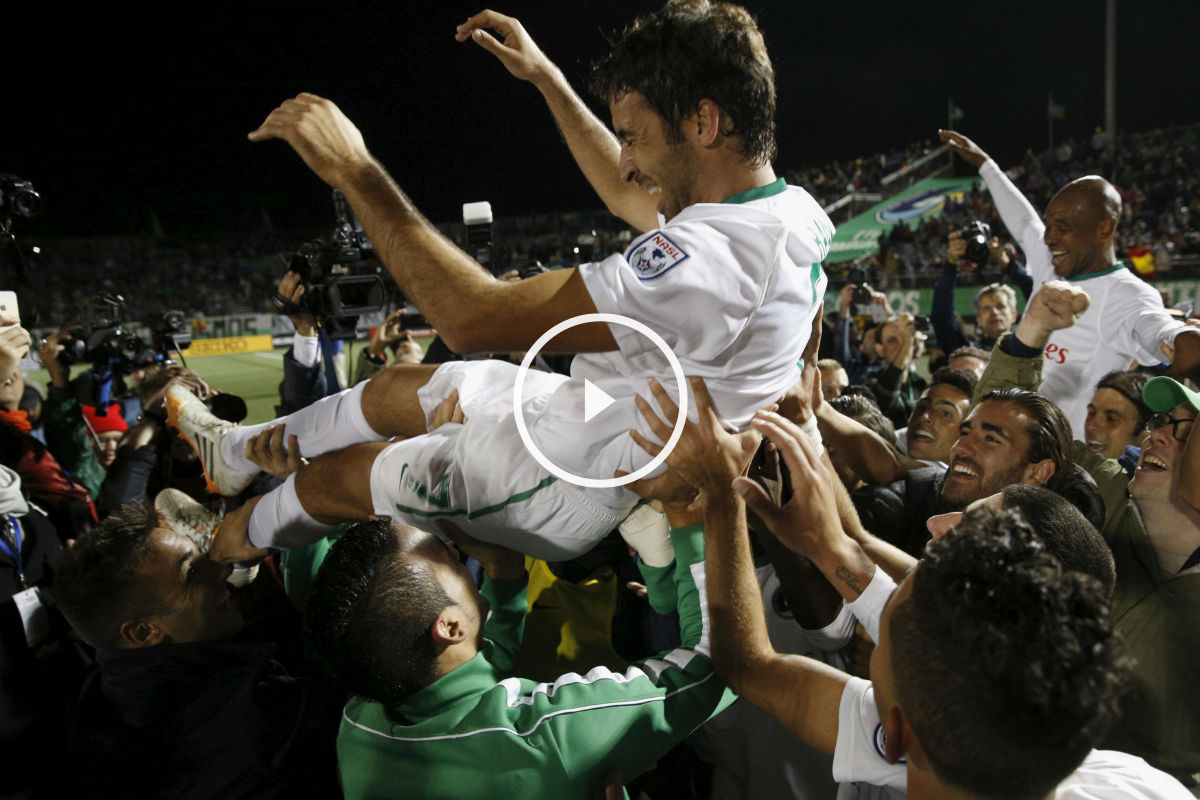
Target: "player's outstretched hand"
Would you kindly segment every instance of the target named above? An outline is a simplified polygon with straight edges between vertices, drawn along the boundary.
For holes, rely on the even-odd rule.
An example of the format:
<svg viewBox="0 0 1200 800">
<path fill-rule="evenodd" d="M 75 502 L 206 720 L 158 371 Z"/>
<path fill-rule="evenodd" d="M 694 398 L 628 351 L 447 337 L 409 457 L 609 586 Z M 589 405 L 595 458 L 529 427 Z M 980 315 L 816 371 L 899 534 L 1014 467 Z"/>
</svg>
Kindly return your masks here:
<svg viewBox="0 0 1200 800">
<path fill-rule="evenodd" d="M 5 326 L 0 329 L 0 380 L 7 378 L 15 371 L 20 360 L 28 354 L 31 344 L 29 332 L 18 324 L 15 319 L 7 320 L 0 318 L 0 325 Z"/>
<path fill-rule="evenodd" d="M 269 555 L 269 550 L 255 547 L 249 542 L 248 535 L 249 520 L 254 507 L 261 499 L 261 495 L 251 499 L 241 506 L 225 515 L 215 533 L 209 553 L 209 558 L 220 563 L 247 563 L 257 561 Z"/>
<path fill-rule="evenodd" d="M 335 188 L 357 169 L 373 161 L 360 132 L 332 101 L 310 93 L 301 93 L 294 98 L 287 100 L 271 113 L 259 127 L 248 135 L 249 140 L 256 142 L 277 138 L 287 141 L 310 168 L 323 180 Z"/>
<path fill-rule="evenodd" d="M 688 379 L 695 398 L 699 418 L 697 423 L 687 422 L 680 439 L 667 458 L 667 464 L 686 481 L 703 493 L 724 492 L 731 487 L 733 479 L 745 472 L 758 446 L 760 436 L 750 431 L 741 434 L 728 431 L 718 417 L 711 398 L 702 379 L 695 377 Z M 637 400 L 638 407 L 654 435 L 664 442 L 670 437 L 672 426 L 658 417 L 648 402 L 639 396 Z M 677 419 L 678 407 L 658 381 L 650 379 L 650 390 L 666 419 Z M 663 446 L 649 440 L 634 429 L 631 434 L 637 444 L 654 457 L 661 451 Z"/>
<path fill-rule="evenodd" d="M 1090 296 L 1078 287 L 1065 281 L 1056 280 L 1045 283 L 1032 297 L 1015 331 L 1017 338 L 1026 345 L 1037 348 L 1044 347 L 1053 332 L 1073 326 L 1081 315 L 1086 311 L 1090 303 Z"/>
<path fill-rule="evenodd" d="M 308 463 L 301 455 L 297 437 L 293 435 L 287 437 L 285 446 L 285 426 L 280 424 L 269 427 L 256 436 L 247 441 L 245 447 L 245 456 L 263 471 L 281 480 L 296 472 Z"/>
<path fill-rule="evenodd" d="M 787 547 L 814 560 L 840 540 L 845 539 L 838 511 L 834 483 L 838 479 L 822 461 L 812 441 L 797 426 L 778 414 L 764 410 L 758 412 L 751 424 L 751 428 L 767 438 L 780 452 L 790 472 L 793 493 L 791 499 L 782 506 L 776 505 L 758 484 L 747 478 L 739 477 L 734 482 L 734 488 L 745 500 L 747 507 L 759 515 L 778 539 Z"/>
<path fill-rule="evenodd" d="M 977 168 L 981 167 L 990 158 L 979 146 L 970 139 L 955 131 L 939 129 L 938 134 L 940 139 L 949 146 L 950 150 L 960 156 L 968 163 Z"/>
<path fill-rule="evenodd" d="M 528 34 L 518 20 L 491 10 L 483 10 L 457 27 L 455 38 L 461 42 L 470 39 L 496 56 L 513 76 L 536 84 L 553 72 L 554 66 Z M 500 36 L 499 40 L 487 30 L 493 30 Z"/>
<path fill-rule="evenodd" d="M 276 293 L 285 300 L 298 306 L 306 290 L 302 279 L 299 273 L 289 270 L 280 281 Z M 304 336 L 311 337 L 317 335 L 315 316 L 303 312 L 289 315 L 297 333 Z"/>
</svg>

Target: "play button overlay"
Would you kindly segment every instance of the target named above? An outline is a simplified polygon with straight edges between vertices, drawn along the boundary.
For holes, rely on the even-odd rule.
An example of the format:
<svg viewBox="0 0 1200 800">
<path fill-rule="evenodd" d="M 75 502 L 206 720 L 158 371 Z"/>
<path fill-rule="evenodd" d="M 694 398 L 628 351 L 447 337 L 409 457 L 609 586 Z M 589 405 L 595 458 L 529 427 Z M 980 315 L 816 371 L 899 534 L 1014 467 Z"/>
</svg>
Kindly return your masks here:
<svg viewBox="0 0 1200 800">
<path fill-rule="evenodd" d="M 681 437 L 687 419 L 688 391 L 682 366 L 660 335 L 642 322 L 622 315 L 607 313 L 593 313 L 575 316 L 556 324 L 536 340 L 520 364 L 513 391 L 514 416 L 517 430 L 527 450 L 539 464 L 556 477 L 575 485 L 587 488 L 615 488 L 642 479 L 662 465 Z M 631 328 L 648 339 L 663 353 L 671 367 L 679 395 L 679 409 L 672 432 L 660 453 L 644 466 L 625 476 L 605 478 L 592 478 L 576 475 L 563 469 L 549 459 L 536 445 L 529 433 L 522 412 L 524 382 L 531 364 L 543 347 L 564 331 L 577 326 L 592 323 L 604 323 Z M 589 380 L 584 380 L 584 425 L 610 406 L 615 400 Z"/>
<path fill-rule="evenodd" d="M 584 379 L 584 423 L 589 422 L 598 414 L 605 410 L 614 402 L 613 398 L 593 384 L 590 380 Z"/>
</svg>

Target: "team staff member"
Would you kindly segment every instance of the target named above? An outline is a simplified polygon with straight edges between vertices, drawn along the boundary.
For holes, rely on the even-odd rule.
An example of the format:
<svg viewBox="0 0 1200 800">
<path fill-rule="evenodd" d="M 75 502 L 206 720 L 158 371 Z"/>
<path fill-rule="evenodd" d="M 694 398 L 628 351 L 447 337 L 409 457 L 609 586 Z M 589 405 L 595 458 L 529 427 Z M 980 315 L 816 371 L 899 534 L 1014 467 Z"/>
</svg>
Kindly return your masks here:
<svg viewBox="0 0 1200 800">
<path fill-rule="evenodd" d="M 1121 212 L 1121 198 L 1111 183 L 1096 175 L 1079 178 L 1061 189 L 1046 208 L 1044 221 L 988 154 L 972 141 L 956 132 L 942 130 L 938 135 L 955 152 L 981 172 L 1002 219 L 1024 250 L 1036 292 L 1045 282 L 1059 278 L 1077 284 L 1092 298 L 1090 307 L 1073 327 L 1056 331 L 1046 348 L 1042 393 L 1064 410 L 1076 438 L 1084 440 L 1089 392 L 1108 372 L 1127 369 L 1134 360 L 1149 366 L 1163 361 L 1163 345 L 1174 346 L 1173 375 L 1200 379 L 1200 331 L 1188 329 L 1168 315 L 1156 290 L 1135 276 L 1115 255 L 1116 229 Z"/>
</svg>

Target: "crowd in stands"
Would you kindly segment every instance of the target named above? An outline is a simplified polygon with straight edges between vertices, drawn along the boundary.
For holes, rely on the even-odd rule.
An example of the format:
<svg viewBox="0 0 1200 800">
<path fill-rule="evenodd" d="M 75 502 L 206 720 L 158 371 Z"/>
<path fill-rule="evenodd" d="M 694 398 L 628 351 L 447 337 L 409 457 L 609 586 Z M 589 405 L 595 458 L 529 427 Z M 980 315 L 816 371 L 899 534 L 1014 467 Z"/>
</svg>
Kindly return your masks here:
<svg viewBox="0 0 1200 800">
<path fill-rule="evenodd" d="M 123 290 L 129 308 L 141 314 L 176 308 L 192 316 L 270 311 L 269 302 L 287 253 L 327 232 L 290 232 L 158 237 L 139 235 L 82 239 L 51 239 L 43 242 L 35 265 L 39 273 L 64 277 L 46 286 L 45 311 L 51 326 L 67 322 L 75 310 L 97 292 Z M 1107 137 L 1098 133 L 1093 142 L 1065 141 L 1039 155 L 1031 150 L 1013 170 L 1015 183 L 1038 208 L 1043 208 L 1053 194 L 1075 175 L 1098 174 L 1108 175 L 1124 199 L 1121 247 L 1151 250 L 1159 277 L 1192 275 L 1193 267 L 1171 269 L 1180 256 L 1200 256 L 1200 236 L 1193 222 L 1200 213 L 1200 133 L 1195 126 L 1118 135 L 1112 155 L 1105 150 Z M 571 266 L 627 248 L 631 240 L 629 227 L 605 210 L 498 217 L 493 228 L 494 266 L 497 274 L 538 264 L 551 268 Z M 979 192 L 949 200 L 941 216 L 923 218 L 914 229 L 897 224 L 880 243 L 880 251 L 859 264 L 871 283 L 888 288 L 931 286 L 945 257 L 947 235 L 977 220 L 987 222 L 999 237 L 1008 240 L 1001 218 L 987 195 Z M 930 153 L 934 145 L 927 142 L 821 167 L 785 169 L 788 182 L 806 188 L 825 206 L 849 193 L 880 191 L 880 179 Z M 964 281 L 986 283 L 996 279 L 1002 270 L 990 263 Z M 438 228 L 456 242 L 466 242 L 463 224 L 442 222 Z M 899 181 L 898 189 L 924 177 L 933 163 Z M 830 264 L 837 271 L 850 265 Z"/>
<path fill-rule="evenodd" d="M 834 229 L 817 198 L 773 175 L 771 70 L 756 22 L 737 6 L 672 3 L 632 24 L 594 71 L 620 132 L 669 119 L 645 101 L 666 90 L 637 76 L 702 63 L 746 83 L 717 89 L 683 70 L 706 93 L 674 143 L 649 137 L 616 160 L 597 120 L 514 19 L 482 11 L 457 30 L 542 91 L 568 144 L 610 168 L 588 174 L 609 213 L 519 218 L 496 224 L 493 276 L 396 195 L 360 132 L 330 100 L 303 94 L 274 109 L 250 140 L 282 139 L 358 207 L 392 277 L 439 334 L 425 349 L 404 330 L 402 310 L 387 314 L 347 373 L 327 369 L 327 331 L 301 303 L 307 286 L 277 261 L 284 239 L 262 234 L 206 243 L 76 243 L 111 289 L 131 302 L 215 312 L 271 299 L 292 322 L 275 420 L 242 425 L 236 402 L 180 364 L 158 364 L 118 377 L 98 364 L 72 377 L 60 332 L 38 343 L 0 310 L 0 739 L 0 797 L 700 798 L 1044 800 L 1181 800 L 1200 796 L 1200 391 L 1200 319 L 1183 319 L 1120 260 L 1131 237 L 1191 241 L 1195 131 L 1148 133 L 1114 159 L 1070 144 L 1007 175 L 978 144 L 954 130 L 939 134 L 953 157 L 978 170 L 987 188 L 889 244 L 881 273 L 937 266 L 932 318 L 897 312 L 879 287 L 830 278 L 821 269 Z M 548 327 L 593 312 L 626 313 L 671 341 L 670 357 L 613 324 L 567 328 L 548 355 L 525 354 Z M 910 149 L 802 175 L 828 186 L 867 185 L 917 153 Z M 970 263 L 958 227 L 975 218 L 995 223 L 986 265 Z M 973 318 L 956 316 L 949 295 L 964 276 L 980 281 Z M 141 259 L 169 260 L 174 286 L 144 284 Z M 36 346 L 50 385 L 28 386 L 19 362 Z M 648 231 L 623 257 L 627 227 Z M 545 255 L 565 269 L 524 270 Z M 69 274 L 70 254 L 48 259 Z M 675 384 L 671 358 L 688 374 Z"/>
</svg>

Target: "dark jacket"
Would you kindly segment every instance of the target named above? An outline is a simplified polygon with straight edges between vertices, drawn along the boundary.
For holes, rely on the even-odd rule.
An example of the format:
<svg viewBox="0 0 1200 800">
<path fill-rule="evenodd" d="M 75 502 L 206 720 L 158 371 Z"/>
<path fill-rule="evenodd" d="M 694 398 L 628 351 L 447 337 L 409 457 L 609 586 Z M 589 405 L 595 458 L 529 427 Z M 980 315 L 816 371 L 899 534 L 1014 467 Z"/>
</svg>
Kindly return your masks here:
<svg viewBox="0 0 1200 800">
<path fill-rule="evenodd" d="M 920 559 L 931 536 L 926 524 L 928 517 L 962 509 L 946 500 L 940 495 L 947 470 L 941 467 L 928 467 L 909 471 L 904 477 L 885 486 L 869 486 L 852 493 L 852 498 L 864 526 L 870 532 Z"/>
<path fill-rule="evenodd" d="M 335 744 L 342 698 L 313 690 L 287 673 L 271 656 L 270 647 L 227 642 L 207 642 L 99 652 L 96 668 L 82 691 L 70 745 L 72 762 L 78 764 L 79 791 L 94 797 L 228 798 L 251 797 L 338 797 Z"/>
</svg>

